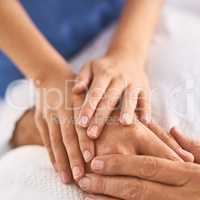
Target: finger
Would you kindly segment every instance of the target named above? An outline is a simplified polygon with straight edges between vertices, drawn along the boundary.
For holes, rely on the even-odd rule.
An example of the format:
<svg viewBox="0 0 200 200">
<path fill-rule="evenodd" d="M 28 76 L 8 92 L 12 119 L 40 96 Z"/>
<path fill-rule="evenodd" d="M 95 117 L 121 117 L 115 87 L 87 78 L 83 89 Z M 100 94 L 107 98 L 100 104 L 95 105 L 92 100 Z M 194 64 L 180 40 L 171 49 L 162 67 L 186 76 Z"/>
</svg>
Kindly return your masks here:
<svg viewBox="0 0 200 200">
<path fill-rule="evenodd" d="M 128 87 L 125 91 L 122 100 L 122 106 L 120 116 L 120 123 L 124 125 L 129 125 L 133 123 L 135 114 L 135 111 L 137 104 L 139 92 L 139 90 L 136 90 L 132 87 L 134 86 L 128 86 Z"/>
<path fill-rule="evenodd" d="M 96 111 L 95 115 L 92 117 L 91 121 L 87 130 L 87 134 L 90 138 L 94 139 L 98 138 L 102 131 L 105 125 L 108 121 L 111 114 L 115 108 L 122 94 L 125 87 L 124 82 L 120 80 L 116 80 L 111 83 L 104 96 L 101 100 Z"/>
<path fill-rule="evenodd" d="M 148 128 L 150 128 L 150 130 L 154 133 L 166 144 L 178 154 L 184 161 L 189 162 L 193 162 L 194 160 L 194 156 L 190 153 L 184 150 L 175 140 L 171 135 L 166 133 L 160 126 L 155 123 L 151 122 L 153 123 L 148 124 Z"/>
<path fill-rule="evenodd" d="M 47 122 L 50 139 L 52 147 L 52 150 L 54 154 L 56 162 L 56 166 L 58 171 L 60 175 L 61 181 L 65 184 L 70 183 L 71 181 L 71 175 L 70 166 L 68 160 L 67 153 L 65 150 L 64 143 L 63 145 L 62 139 L 61 132 L 58 119 L 55 118 L 55 114 L 53 113 L 48 113 L 47 116 Z"/>
<path fill-rule="evenodd" d="M 150 96 L 148 92 L 147 91 L 143 91 L 139 94 L 138 105 L 140 120 L 145 124 L 146 124 L 150 123 L 151 119 L 151 107 Z"/>
<path fill-rule="evenodd" d="M 43 117 L 41 116 L 43 115 L 38 112 L 36 112 L 35 115 L 35 122 L 41 136 L 42 141 L 48 152 L 50 159 L 50 160 L 56 171 L 57 171 L 56 163 L 54 155 L 52 149 L 50 140 L 49 136 L 48 129 L 46 122 L 45 122 Z"/>
<path fill-rule="evenodd" d="M 92 77 L 91 66 L 90 68 L 90 63 L 85 65 L 84 65 L 80 72 L 80 73 L 76 80 L 77 81 L 72 90 L 73 90 L 74 93 L 78 94 L 86 90 L 90 83 Z"/>
<path fill-rule="evenodd" d="M 89 195 L 85 196 L 84 200 L 119 200 L 121 199 L 115 198 L 113 198 L 99 195 Z"/>
<path fill-rule="evenodd" d="M 70 116 L 73 116 L 73 113 L 70 113 L 63 111 L 59 113 L 59 118 L 61 125 L 61 129 L 63 142 L 67 152 L 70 163 L 71 168 L 74 179 L 77 180 L 84 176 L 84 164 L 81 152 L 79 146 L 78 139 L 75 131 L 73 122 L 73 118 L 70 118 Z"/>
<path fill-rule="evenodd" d="M 34 117 L 36 125 L 38 129 L 42 140 L 44 145 L 46 148 L 48 152 L 50 160 L 56 172 L 57 170 L 57 169 L 55 157 L 52 149 L 51 140 L 50 140 L 48 127 L 46 122 L 43 110 L 42 101 L 42 96 L 43 94 L 40 90 L 36 92 L 37 99 L 36 104 L 36 108 Z"/>
<path fill-rule="evenodd" d="M 87 127 L 89 122 L 95 111 L 99 103 L 107 89 L 109 85 L 111 80 L 108 76 L 102 77 L 100 77 L 97 75 L 92 82 L 91 86 L 89 90 L 85 99 L 85 101 L 81 109 L 80 114 L 79 121 L 79 125 L 83 127 Z"/>
<path fill-rule="evenodd" d="M 118 176 L 122 175 L 125 176 L 130 176 L 140 178 L 146 180 L 177 186 L 183 186 L 189 182 L 194 173 L 188 170 L 186 163 L 175 162 L 170 160 L 147 156 L 142 156 L 120 155 L 110 155 L 106 156 L 97 157 L 92 161 L 91 166 L 92 171 L 99 174 L 103 175 Z M 125 162 L 127 164 L 121 164 Z"/>
<path fill-rule="evenodd" d="M 107 195 L 113 197 L 123 199 L 127 199 L 132 200 L 137 199 L 141 199 L 156 200 L 154 199 L 170 200 L 179 199 L 180 191 L 179 193 L 179 188 L 174 187 L 167 185 L 163 185 L 158 183 L 145 181 L 140 179 L 127 177 L 110 177 L 88 174 L 88 175 L 79 181 L 79 185 L 83 191 L 89 192 L 90 193 Z"/>
<path fill-rule="evenodd" d="M 138 141 L 138 145 L 139 149 L 138 150 L 140 155 L 147 155 L 154 156 L 162 158 L 171 159 L 169 160 L 179 161 L 183 162 L 183 160 L 169 147 L 161 140 L 151 131 L 145 126 L 142 123 L 141 126 L 142 127 L 144 128 L 141 131 L 141 135 L 139 140 Z"/>
<path fill-rule="evenodd" d="M 176 128 L 172 128 L 170 132 L 170 133 L 173 137 L 180 145 L 182 147 L 187 151 L 193 154 L 194 158 L 196 163 L 200 163 L 200 142 L 198 140 L 194 140 L 184 135 L 181 131 Z"/>
<path fill-rule="evenodd" d="M 79 114 L 80 108 L 84 101 L 84 96 L 82 95 L 73 95 L 73 105 L 74 111 L 75 127 L 77 134 L 81 151 L 84 159 L 86 163 L 90 162 L 93 158 L 95 154 L 95 152 L 94 141 L 89 138 L 86 133 L 86 129 L 81 127 L 76 123 L 79 116 Z"/>
</svg>

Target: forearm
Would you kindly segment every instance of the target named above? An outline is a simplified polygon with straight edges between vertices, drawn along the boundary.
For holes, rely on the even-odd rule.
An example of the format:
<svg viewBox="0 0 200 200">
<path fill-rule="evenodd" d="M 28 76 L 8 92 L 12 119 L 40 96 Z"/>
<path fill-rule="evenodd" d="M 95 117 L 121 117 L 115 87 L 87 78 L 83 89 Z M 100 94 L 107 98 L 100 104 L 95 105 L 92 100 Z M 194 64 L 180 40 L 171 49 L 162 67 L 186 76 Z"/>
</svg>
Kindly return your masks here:
<svg viewBox="0 0 200 200">
<path fill-rule="evenodd" d="M 5 1 L 1 1 L 0 4 L 0 47 L 13 61 L 27 77 L 35 80 L 40 79 L 46 75 L 46 73 L 50 71 L 50 68 L 60 67 L 66 66 L 66 62 L 62 57 L 50 44 L 45 38 L 37 29 L 23 8 L 18 1 L 14 0 L 9 0 Z"/>
<path fill-rule="evenodd" d="M 107 54 L 111 54 L 116 51 L 124 55 L 131 57 L 135 54 L 140 57 L 138 58 L 143 62 L 145 61 L 149 46 L 157 23 L 160 15 L 160 13 L 164 0 L 127 0 L 123 13 L 119 22 L 118 28 L 114 36 Z"/>
</svg>

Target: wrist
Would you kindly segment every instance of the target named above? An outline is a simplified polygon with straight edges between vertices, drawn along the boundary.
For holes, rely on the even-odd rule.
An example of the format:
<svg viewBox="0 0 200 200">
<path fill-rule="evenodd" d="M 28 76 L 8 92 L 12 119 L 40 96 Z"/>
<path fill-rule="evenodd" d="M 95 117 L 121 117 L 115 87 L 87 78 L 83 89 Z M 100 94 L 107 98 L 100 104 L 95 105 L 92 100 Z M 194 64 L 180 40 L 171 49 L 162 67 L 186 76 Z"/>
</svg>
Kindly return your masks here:
<svg viewBox="0 0 200 200">
<path fill-rule="evenodd" d="M 111 48 L 107 51 L 106 56 L 107 57 L 111 59 L 118 60 L 121 62 L 123 61 L 124 62 L 128 63 L 132 66 L 134 67 L 135 66 L 143 70 L 145 65 L 146 59 L 143 53 L 139 53 L 141 52 L 134 50 L 136 49 L 129 50 L 131 49 L 120 47 L 116 48 Z"/>
<path fill-rule="evenodd" d="M 43 66 L 41 66 L 41 70 L 39 70 L 39 73 L 35 74 L 34 79 L 33 77 L 34 84 L 35 82 L 36 87 L 41 87 L 46 84 L 49 80 L 52 80 L 59 79 L 64 76 L 65 80 L 74 80 L 75 76 L 75 75 L 71 69 L 70 64 L 63 60 L 56 60 L 58 61 L 54 61 Z"/>
</svg>

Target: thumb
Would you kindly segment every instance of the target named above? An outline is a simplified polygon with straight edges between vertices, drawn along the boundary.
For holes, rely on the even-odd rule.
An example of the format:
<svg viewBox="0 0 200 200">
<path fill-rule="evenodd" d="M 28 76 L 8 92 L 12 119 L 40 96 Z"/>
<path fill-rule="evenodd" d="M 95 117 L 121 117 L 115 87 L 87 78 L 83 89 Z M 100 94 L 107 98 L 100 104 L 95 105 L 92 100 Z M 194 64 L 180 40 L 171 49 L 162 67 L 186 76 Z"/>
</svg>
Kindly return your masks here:
<svg viewBox="0 0 200 200">
<path fill-rule="evenodd" d="M 86 91 L 87 88 L 91 80 L 92 76 L 90 64 L 91 63 L 84 65 L 80 72 L 80 73 L 76 79 L 76 82 L 73 88 L 73 92 L 77 94 L 81 93 L 85 91 Z"/>
<path fill-rule="evenodd" d="M 200 163 L 200 141 L 192 139 L 182 133 L 181 131 L 174 127 L 170 130 L 170 134 L 179 144 L 182 148 L 189 152 L 193 154 L 195 161 L 195 162 Z"/>
</svg>

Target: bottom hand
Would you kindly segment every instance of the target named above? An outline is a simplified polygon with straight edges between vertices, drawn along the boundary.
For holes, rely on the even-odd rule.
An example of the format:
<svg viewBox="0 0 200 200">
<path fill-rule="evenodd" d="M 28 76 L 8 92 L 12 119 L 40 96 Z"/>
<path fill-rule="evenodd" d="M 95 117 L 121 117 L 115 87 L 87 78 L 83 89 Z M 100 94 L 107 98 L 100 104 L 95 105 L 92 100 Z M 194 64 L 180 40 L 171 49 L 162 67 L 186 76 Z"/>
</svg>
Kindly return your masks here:
<svg viewBox="0 0 200 200">
<path fill-rule="evenodd" d="M 135 200 L 145 199 L 152 200 L 189 200 L 187 199 L 198 200 L 200 197 L 200 191 L 199 187 L 200 181 L 200 165 L 193 163 L 176 162 L 168 160 L 153 157 L 139 156 L 110 155 L 108 156 L 102 156 L 94 159 L 91 165 L 93 172 L 100 175 L 89 174 L 79 182 L 80 187 L 85 191 L 90 193 L 106 195 L 112 198 L 102 196 L 88 195 L 87 200 L 114 200 L 112 199 Z M 193 152 L 197 163 L 200 163 L 199 156 L 200 154 L 199 141 L 195 141 L 188 138 L 175 129 L 171 129 L 171 134 L 181 146 L 190 152 Z"/>
</svg>

